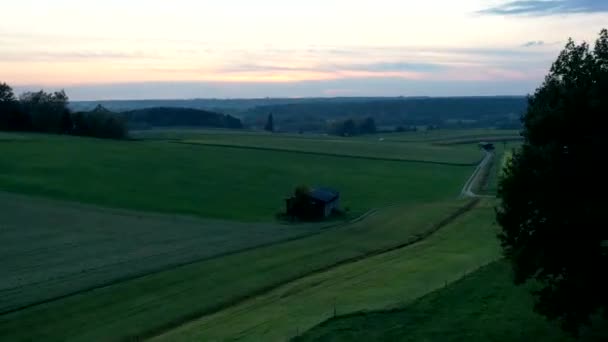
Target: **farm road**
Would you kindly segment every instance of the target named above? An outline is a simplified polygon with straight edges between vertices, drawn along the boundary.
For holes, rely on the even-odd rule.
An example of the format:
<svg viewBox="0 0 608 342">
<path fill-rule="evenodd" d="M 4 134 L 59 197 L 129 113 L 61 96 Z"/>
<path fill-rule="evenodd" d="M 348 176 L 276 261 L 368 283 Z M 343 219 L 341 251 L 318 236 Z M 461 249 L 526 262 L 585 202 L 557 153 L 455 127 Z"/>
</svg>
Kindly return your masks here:
<svg viewBox="0 0 608 342">
<path fill-rule="evenodd" d="M 489 196 L 479 195 L 474 193 L 473 188 L 479 183 L 480 179 L 483 175 L 487 168 L 491 167 L 491 163 L 495 155 L 493 152 L 486 152 L 484 157 L 465 184 L 461 192 L 460 197 L 482 198 L 483 197 L 495 197 L 493 196 Z"/>
</svg>

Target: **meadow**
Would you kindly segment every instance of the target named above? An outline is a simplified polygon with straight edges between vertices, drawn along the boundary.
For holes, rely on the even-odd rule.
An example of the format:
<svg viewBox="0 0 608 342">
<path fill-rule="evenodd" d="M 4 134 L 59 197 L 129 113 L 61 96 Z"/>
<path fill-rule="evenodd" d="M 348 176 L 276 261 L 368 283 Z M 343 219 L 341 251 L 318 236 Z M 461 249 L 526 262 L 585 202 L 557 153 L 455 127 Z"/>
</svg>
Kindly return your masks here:
<svg viewBox="0 0 608 342">
<path fill-rule="evenodd" d="M 280 285 L 320 272 L 403 246 L 419 240 L 421 235 L 436 228 L 436 224 L 449 217 L 468 201 L 453 201 L 389 207 L 371 214 L 362 220 L 346 225 L 335 227 L 320 234 L 243 252 L 190 264 L 89 291 L 0 316 L 0 336 L 12 341 L 32 339 L 37 340 L 67 340 L 80 341 L 103 340 L 118 340 L 126 338 L 141 338 L 168 330 L 192 319 L 212 313 L 244 300 L 261 294 Z"/>
<path fill-rule="evenodd" d="M 136 141 L 122 142 L 94 139 L 36 135 L 27 140 L 6 141 L 0 144 L 0 190 L 54 198 L 111 207 L 146 211 L 197 215 L 202 217 L 246 221 L 271 221 L 284 206 L 284 200 L 298 184 L 336 187 L 342 194 L 343 206 L 350 209 L 355 216 L 368 210 L 394 203 L 410 203 L 431 202 L 454 197 L 473 166 L 459 166 L 347 158 L 276 151 L 239 149 L 211 146 L 179 144 L 169 141 Z M 283 140 L 266 136 L 277 147 L 284 146 Z"/>
<path fill-rule="evenodd" d="M 284 151 L 331 156 L 337 156 L 365 158 L 372 160 L 405 161 L 414 161 L 463 166 L 472 166 L 479 162 L 480 156 L 478 148 L 473 145 L 468 145 L 456 147 L 450 147 L 421 143 L 410 143 L 406 144 L 394 141 L 387 141 L 382 137 L 376 137 L 365 139 L 351 139 L 338 137 L 317 139 L 281 136 L 271 139 L 264 135 L 249 135 L 245 138 L 235 139 L 229 135 L 214 134 L 203 138 L 181 140 L 182 143 L 247 149 Z"/>
<path fill-rule="evenodd" d="M 602 341 L 599 337 L 587 332 L 577 339 L 567 336 L 553 323 L 533 312 L 532 307 L 532 298 L 527 287 L 518 287 L 513 285 L 509 265 L 504 261 L 497 261 L 481 269 L 446 287 L 433 292 L 401 308 L 374 312 L 360 312 L 329 320 L 302 335 L 294 341 L 437 341 L 445 342 L 468 341 L 476 342 L 489 341 L 505 342 L 518 341 L 543 341 L 562 342 L 585 341 Z"/>
<path fill-rule="evenodd" d="M 278 341 L 289 339 L 331 317 L 366 310 L 376 310 L 402 306 L 417 298 L 456 280 L 484 265 L 497 259 L 500 255 L 498 241 L 494 238 L 498 228 L 493 223 L 492 203 L 486 202 L 463 214 L 421 242 L 303 278 L 264 294 L 180 327 L 154 340 L 167 341 L 209 341 L 213 340 Z"/>
<path fill-rule="evenodd" d="M 0 338 L 8 340 L 82 341 L 139 339 L 157 336 L 166 339 L 222 339 L 230 336 L 269 340 L 291 338 L 328 318 L 332 297 L 339 314 L 402 305 L 455 280 L 498 257 L 490 202 L 484 202 L 468 213 L 472 200 L 456 199 L 482 155 L 475 143 L 438 145 L 439 133 L 410 133 L 394 136 L 413 137 L 415 142 L 381 140 L 379 136 L 345 138 L 220 131 L 169 130 L 134 134 L 134 141 L 116 141 L 33 134 L 3 135 L 0 144 L 0 191 L 1 243 L 9 248 L 0 251 Z M 313 224 L 283 224 L 274 217 L 282 209 L 284 197 L 300 184 L 331 186 L 340 190 L 350 221 Z M 446 139 L 498 132 L 445 132 Z"/>
<path fill-rule="evenodd" d="M 317 134 L 272 134 L 250 131 L 238 132 L 221 130 L 173 129 L 157 129 L 159 130 L 139 131 L 135 132 L 134 136 L 139 139 L 154 140 L 166 140 L 194 144 L 240 148 L 290 151 L 342 156 L 365 157 L 372 159 L 379 159 L 417 161 L 462 165 L 473 165 L 479 162 L 480 156 L 477 145 L 478 141 L 496 141 L 520 139 L 519 132 L 512 130 L 478 129 L 466 130 L 443 130 L 391 133 L 379 133 L 375 135 L 366 135 L 348 138 Z"/>
</svg>

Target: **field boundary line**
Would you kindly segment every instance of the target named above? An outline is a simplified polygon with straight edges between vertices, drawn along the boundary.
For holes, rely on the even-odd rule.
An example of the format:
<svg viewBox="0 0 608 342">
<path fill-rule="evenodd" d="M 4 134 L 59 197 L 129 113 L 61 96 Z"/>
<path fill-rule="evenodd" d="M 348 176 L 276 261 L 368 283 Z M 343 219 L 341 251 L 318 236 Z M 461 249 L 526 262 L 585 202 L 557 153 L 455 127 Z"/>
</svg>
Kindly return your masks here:
<svg viewBox="0 0 608 342">
<path fill-rule="evenodd" d="M 455 166 L 468 167 L 477 165 L 479 161 L 468 163 L 463 163 L 447 162 L 424 160 L 410 159 L 390 158 L 367 156 L 363 156 L 344 154 L 298 150 L 277 148 L 253 146 L 236 145 L 226 144 L 206 143 L 190 142 L 179 140 L 167 140 L 168 142 L 193 146 L 201 146 L 240 149 L 252 150 L 267 151 L 290 153 L 295 153 L 309 155 L 356 159 L 380 161 L 416 163 L 450 166 Z"/>
<path fill-rule="evenodd" d="M 379 249 L 357 256 L 345 259 L 309 272 L 275 284 L 269 285 L 242 296 L 233 299 L 215 307 L 188 314 L 143 333 L 135 336 L 127 336 L 121 340 L 128 341 L 136 341 L 154 338 L 190 322 L 201 318 L 208 315 L 211 315 L 246 301 L 262 295 L 293 282 L 343 266 L 369 258 L 396 251 L 419 243 L 431 236 L 463 215 L 475 208 L 482 199 L 477 198 L 471 198 L 469 202 L 438 222 L 432 225 L 427 231 L 415 235 L 413 239 L 393 246 Z"/>
</svg>

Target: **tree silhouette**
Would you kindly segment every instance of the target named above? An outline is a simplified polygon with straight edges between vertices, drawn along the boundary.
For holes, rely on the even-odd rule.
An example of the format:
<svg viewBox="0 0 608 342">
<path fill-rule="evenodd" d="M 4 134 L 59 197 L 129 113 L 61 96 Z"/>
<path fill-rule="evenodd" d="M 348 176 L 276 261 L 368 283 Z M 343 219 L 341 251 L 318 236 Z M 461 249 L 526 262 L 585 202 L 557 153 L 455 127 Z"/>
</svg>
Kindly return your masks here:
<svg viewBox="0 0 608 342">
<path fill-rule="evenodd" d="M 16 101 L 15 94 L 14 96 L 13 90 L 8 84 L 4 83 L 0 83 L 0 102 L 12 102 Z"/>
<path fill-rule="evenodd" d="M 608 278 L 605 273 L 608 266 L 608 226 L 605 215 L 608 183 L 604 167 L 608 161 L 607 155 L 608 145 L 605 135 L 608 119 L 608 31 L 603 29 L 593 51 L 585 42 L 577 46 L 571 39 L 553 64 L 543 84 L 529 99 L 529 107 L 523 119 L 524 144 L 512 157 L 499 184 L 499 197 L 502 201 L 497 211 L 497 219 L 502 228 L 500 236 L 505 255 L 512 264 L 516 283 L 521 284 L 530 279 L 536 280 L 539 288 L 535 293 L 535 310 L 551 319 L 557 319 L 567 331 L 576 333 L 582 325 L 589 323 L 591 315 L 600 312 L 608 316 Z"/>
<path fill-rule="evenodd" d="M 273 115 L 271 114 L 268 115 L 267 121 L 264 128 L 265 130 L 270 132 L 274 132 L 274 124 Z"/>
</svg>

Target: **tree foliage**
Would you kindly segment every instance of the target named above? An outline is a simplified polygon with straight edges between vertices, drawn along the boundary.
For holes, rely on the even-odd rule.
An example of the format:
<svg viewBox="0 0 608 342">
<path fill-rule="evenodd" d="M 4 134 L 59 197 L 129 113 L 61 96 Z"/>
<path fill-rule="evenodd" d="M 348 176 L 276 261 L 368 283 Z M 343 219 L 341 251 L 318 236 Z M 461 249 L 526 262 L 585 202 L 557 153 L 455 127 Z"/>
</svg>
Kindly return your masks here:
<svg viewBox="0 0 608 342">
<path fill-rule="evenodd" d="M 204 127 L 239 129 L 244 128 L 241 120 L 235 117 L 228 115 L 210 111 L 190 108 L 162 107 L 155 107 L 153 108 L 147 108 L 129 111 L 121 113 L 125 116 L 130 127 L 137 128 L 164 127 L 181 126 Z"/>
<path fill-rule="evenodd" d="M 41 90 L 37 92 L 27 92 L 22 94 L 19 99 L 22 109 L 30 118 L 32 130 L 37 132 L 58 133 L 68 133 L 71 128 L 62 126 L 66 123 L 65 116 L 70 115 L 67 107 L 68 103 L 68 97 L 64 91 L 48 93 Z"/>
<path fill-rule="evenodd" d="M 72 115 L 73 129 L 72 133 L 75 135 L 96 137 L 98 138 L 121 139 L 125 138 L 127 135 L 127 126 L 125 116 L 110 111 L 99 105 L 92 111 L 88 112 L 78 112 Z"/>
<path fill-rule="evenodd" d="M 2 103 L 15 102 L 16 100 L 14 93 L 12 89 L 8 84 L 4 83 L 0 83 L 0 103 Z"/>
<path fill-rule="evenodd" d="M 5 83 L 0 83 L 0 130 L 7 130 L 11 131 L 26 130 L 29 126 L 29 118 L 22 112 L 18 102 L 11 87 Z"/>
<path fill-rule="evenodd" d="M 576 333 L 581 326 L 590 322 L 590 317 L 597 312 L 608 316 L 608 278 L 605 273 L 608 266 L 608 225 L 604 213 L 607 203 L 608 181 L 604 165 L 608 165 L 606 132 L 608 120 L 608 31 L 602 30 L 594 48 L 585 43 L 577 45 L 570 40 L 551 68 L 542 85 L 529 99 L 529 107 L 523 118 L 524 128 L 522 134 L 525 140 L 521 149 L 515 152 L 507 166 L 499 187 L 500 206 L 497 211 L 497 219 L 502 228 L 500 236 L 505 255 L 513 265 L 516 283 L 523 283 L 532 278 L 538 282 L 540 288 L 536 292 L 536 310 L 549 318 L 558 320 L 565 329 Z"/>
<path fill-rule="evenodd" d="M 328 128 L 328 133 L 333 135 L 344 136 L 352 136 L 366 134 L 373 134 L 377 132 L 376 124 L 374 119 L 370 117 L 360 120 L 349 119 L 341 121 L 336 121 L 330 124 Z"/>
<path fill-rule="evenodd" d="M 51 93 L 42 90 L 35 92 L 25 92 L 16 98 L 10 86 L 0 82 L 0 130 L 15 131 L 28 131 L 61 134 L 70 134 L 103 138 L 121 139 L 127 136 L 127 128 L 124 116 L 116 113 L 109 112 L 100 106 L 91 112 L 82 112 L 72 114 L 68 107 L 69 98 L 63 90 Z"/>
</svg>

